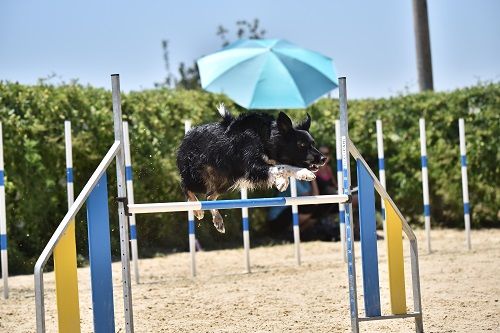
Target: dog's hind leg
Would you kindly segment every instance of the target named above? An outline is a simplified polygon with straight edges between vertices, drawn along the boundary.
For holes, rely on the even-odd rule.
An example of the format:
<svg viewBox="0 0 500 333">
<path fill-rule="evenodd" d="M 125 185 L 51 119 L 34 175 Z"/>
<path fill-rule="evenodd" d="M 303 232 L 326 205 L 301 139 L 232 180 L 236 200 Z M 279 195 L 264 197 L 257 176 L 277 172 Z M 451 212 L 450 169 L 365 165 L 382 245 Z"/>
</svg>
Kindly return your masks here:
<svg viewBox="0 0 500 333">
<path fill-rule="evenodd" d="M 196 196 L 193 192 L 189 191 L 186 192 L 187 200 L 190 201 L 198 201 L 197 197 Z M 194 214 L 198 220 L 199 220 L 203 219 L 204 215 L 204 211 L 202 210 L 196 210 L 195 209 Z"/>
<path fill-rule="evenodd" d="M 225 233 L 225 228 L 222 216 L 221 215 L 217 209 L 213 209 L 211 210 L 210 210 L 212 215 L 213 223 L 216 229 L 221 233 Z M 207 194 L 207 200 L 217 200 L 219 194 L 215 193 L 211 193 Z"/>
</svg>

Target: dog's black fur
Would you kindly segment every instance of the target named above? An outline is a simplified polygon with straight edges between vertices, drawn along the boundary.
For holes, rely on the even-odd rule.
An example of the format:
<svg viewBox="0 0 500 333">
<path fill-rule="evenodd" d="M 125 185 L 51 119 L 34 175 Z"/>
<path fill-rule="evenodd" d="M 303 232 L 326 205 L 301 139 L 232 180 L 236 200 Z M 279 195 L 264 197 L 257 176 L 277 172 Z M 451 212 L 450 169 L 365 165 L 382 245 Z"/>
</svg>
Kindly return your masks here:
<svg viewBox="0 0 500 333">
<path fill-rule="evenodd" d="M 314 147 L 315 141 L 308 131 L 312 120 L 308 114 L 307 119 L 294 127 L 291 120 L 285 113 L 281 112 L 276 120 L 270 115 L 261 113 L 245 113 L 236 118 L 228 113 L 221 104 L 220 109 L 224 114 L 223 118 L 220 122 L 207 124 L 195 127 L 187 133 L 178 150 L 177 157 L 177 164 L 181 178 L 181 187 L 188 200 L 197 200 L 194 193 L 201 193 L 206 194 L 209 201 L 215 199 L 221 194 L 239 187 L 244 186 L 251 188 L 276 185 L 280 191 L 285 190 L 288 184 L 288 176 L 292 174 L 299 178 L 294 172 L 301 170 L 303 179 L 311 180 L 315 177 L 310 171 L 316 172 L 321 164 L 325 164 L 326 158 Z M 214 223 L 219 231 L 224 232 L 222 218 L 218 212 L 212 211 Z M 198 218 L 203 218 L 203 212 L 195 212 Z M 287 165 L 296 167 L 291 169 L 286 172 Z"/>
</svg>

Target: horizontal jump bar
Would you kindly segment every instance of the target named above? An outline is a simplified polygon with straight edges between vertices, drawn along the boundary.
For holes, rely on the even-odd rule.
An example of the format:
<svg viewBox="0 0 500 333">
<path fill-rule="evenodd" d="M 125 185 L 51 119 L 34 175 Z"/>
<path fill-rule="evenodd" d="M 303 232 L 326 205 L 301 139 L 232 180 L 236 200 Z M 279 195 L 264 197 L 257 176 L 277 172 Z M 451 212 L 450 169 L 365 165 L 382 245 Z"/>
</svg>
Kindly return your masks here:
<svg viewBox="0 0 500 333">
<path fill-rule="evenodd" d="M 206 201 L 173 202 L 161 203 L 129 204 L 129 213 L 139 214 L 150 213 L 173 212 L 196 210 L 225 209 L 248 208 L 262 207 L 283 206 L 319 204 L 336 203 L 344 203 L 349 201 L 348 195 L 323 195 L 313 196 L 291 197 L 264 198 Z"/>
</svg>

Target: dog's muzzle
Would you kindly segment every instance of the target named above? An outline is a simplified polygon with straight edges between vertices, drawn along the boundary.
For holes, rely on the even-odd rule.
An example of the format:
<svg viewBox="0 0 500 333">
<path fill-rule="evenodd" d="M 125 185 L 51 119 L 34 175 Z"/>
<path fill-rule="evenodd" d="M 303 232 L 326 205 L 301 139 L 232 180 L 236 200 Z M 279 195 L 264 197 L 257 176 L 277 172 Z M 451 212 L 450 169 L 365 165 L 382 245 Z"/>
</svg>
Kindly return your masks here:
<svg viewBox="0 0 500 333">
<path fill-rule="evenodd" d="M 310 171 L 315 172 L 317 172 L 321 166 L 323 166 L 326 164 L 327 158 L 323 156 L 320 159 L 319 163 L 313 163 L 309 161 L 306 161 L 307 167 Z"/>
</svg>

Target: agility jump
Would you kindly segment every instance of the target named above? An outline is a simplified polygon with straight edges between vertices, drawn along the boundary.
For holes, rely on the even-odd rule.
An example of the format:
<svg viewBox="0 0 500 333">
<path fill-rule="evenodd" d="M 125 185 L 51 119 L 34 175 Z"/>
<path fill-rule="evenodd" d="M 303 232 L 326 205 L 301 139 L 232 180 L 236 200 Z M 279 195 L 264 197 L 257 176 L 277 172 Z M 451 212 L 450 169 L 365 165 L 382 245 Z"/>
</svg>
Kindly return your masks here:
<svg viewBox="0 0 500 333">
<path fill-rule="evenodd" d="M 418 260 L 417 241 L 410 227 L 391 199 L 350 140 L 348 134 L 346 82 L 344 78 L 340 78 L 340 107 L 341 115 L 340 130 L 342 161 L 343 194 L 333 195 L 287 198 L 268 198 L 191 202 L 151 203 L 136 204 L 128 203 L 126 189 L 126 173 L 123 142 L 119 76 L 115 74 L 112 78 L 112 88 L 115 141 L 74 202 L 49 241 L 35 265 L 35 293 L 37 332 L 45 332 L 45 316 L 43 270 L 49 258 L 81 208 L 87 203 L 90 266 L 94 320 L 94 331 L 99 332 L 115 332 L 110 248 L 108 200 L 106 170 L 116 157 L 120 239 L 122 274 L 123 300 L 125 319 L 125 333 L 134 332 L 130 271 L 128 215 L 144 213 L 186 211 L 192 215 L 193 210 L 220 209 L 334 203 L 343 204 L 345 213 L 347 266 L 348 270 L 350 310 L 352 332 L 359 332 L 359 322 L 366 321 L 414 317 L 416 332 L 423 332 Z M 389 286 L 391 301 L 391 310 L 389 315 L 381 315 L 377 249 L 375 227 L 374 189 L 378 192 L 384 200 L 386 209 L 389 276 Z M 365 316 L 359 316 L 356 281 L 352 212 L 350 200 L 351 193 L 350 172 L 350 153 L 356 159 L 358 174 L 361 242 Z M 413 312 L 407 313 L 402 238 L 403 230 L 410 243 L 410 250 L 413 298 L 414 302 Z M 79 326 L 79 317 L 66 318 Z M 62 310 L 58 307 L 59 317 Z"/>
</svg>

